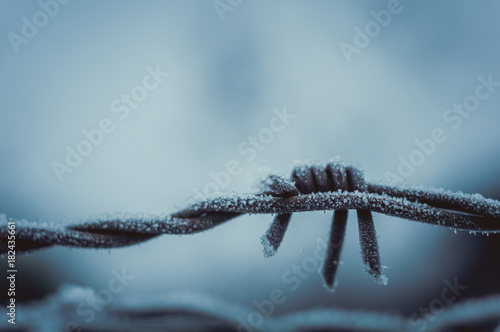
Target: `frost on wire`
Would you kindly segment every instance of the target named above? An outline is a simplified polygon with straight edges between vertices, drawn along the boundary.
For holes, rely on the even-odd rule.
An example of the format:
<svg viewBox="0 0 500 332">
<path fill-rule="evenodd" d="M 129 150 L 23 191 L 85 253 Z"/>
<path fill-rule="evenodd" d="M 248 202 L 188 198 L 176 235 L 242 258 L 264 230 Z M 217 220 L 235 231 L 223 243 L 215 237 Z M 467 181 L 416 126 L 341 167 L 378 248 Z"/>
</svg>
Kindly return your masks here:
<svg viewBox="0 0 500 332">
<path fill-rule="evenodd" d="M 325 164 L 296 163 L 290 179 L 278 174 L 270 174 L 258 182 L 258 192 L 250 194 L 226 193 L 198 201 L 175 213 L 161 216 L 141 215 L 108 215 L 73 223 L 72 227 L 60 224 L 33 222 L 16 219 L 16 247 L 20 253 L 58 245 L 88 248 L 113 248 L 133 245 L 163 234 L 192 234 L 210 229 L 243 214 L 277 214 L 266 233 L 261 238 L 265 257 L 274 256 L 284 238 L 292 213 L 307 211 L 334 211 L 329 242 L 322 270 L 325 286 L 333 289 L 345 234 L 348 210 L 356 210 L 357 214 L 361 254 L 365 271 L 381 284 L 388 283 L 381 264 L 379 249 L 372 211 L 409 220 L 471 232 L 487 234 L 500 232 L 500 202 L 475 194 L 468 194 L 418 186 L 405 186 L 365 182 L 363 172 L 358 166 L 344 163 L 337 159 Z M 7 253 L 8 221 L 12 220 L 0 214 L 0 253 Z"/>
</svg>

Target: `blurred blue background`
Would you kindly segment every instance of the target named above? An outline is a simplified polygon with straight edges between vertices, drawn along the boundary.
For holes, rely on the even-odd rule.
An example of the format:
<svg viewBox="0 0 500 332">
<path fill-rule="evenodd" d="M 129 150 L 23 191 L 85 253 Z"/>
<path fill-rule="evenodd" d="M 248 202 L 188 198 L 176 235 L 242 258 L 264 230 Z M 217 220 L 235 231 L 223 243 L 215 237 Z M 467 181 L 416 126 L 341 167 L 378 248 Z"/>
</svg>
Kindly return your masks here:
<svg viewBox="0 0 500 332">
<path fill-rule="evenodd" d="M 414 141 L 428 139 L 435 128 L 442 128 L 448 137 L 405 181 L 499 198 L 500 91 L 493 92 L 456 130 L 442 118 L 446 110 L 475 92 L 479 75 L 500 82 L 500 47 L 499 2 L 445 1 L 401 1 L 401 11 L 348 62 L 340 47 L 342 42 L 354 45 L 355 27 L 363 28 L 375 18 L 369 12 L 387 10 L 388 1 L 244 1 L 219 15 L 212 1 L 72 1 L 59 7 L 53 18 L 15 51 L 8 33 L 22 36 L 23 16 L 30 20 L 41 8 L 37 1 L 0 1 L 0 212 L 14 218 L 69 223 L 73 220 L 115 211 L 159 213 L 176 211 L 196 190 L 213 181 L 209 173 L 222 171 L 230 160 L 237 160 L 242 170 L 221 189 L 248 193 L 262 165 L 289 175 L 291 162 L 304 159 L 323 162 L 338 154 L 345 161 L 361 163 L 368 179 L 383 180 L 387 171 L 397 174 L 400 156 L 406 158 L 417 148 Z M 355 214 L 351 212 L 336 293 L 325 292 L 318 273 L 311 274 L 295 291 L 281 280 L 284 273 L 313 254 L 318 236 L 326 240 L 331 222 L 331 213 L 295 213 L 278 255 L 265 260 L 259 239 L 273 218 L 269 216 L 243 216 L 208 232 L 190 236 L 162 236 L 135 247 L 104 251 L 56 248 L 18 257 L 20 300 L 38 299 L 57 290 L 62 284 L 71 283 L 100 289 L 106 287 L 113 269 L 126 271 L 137 277 L 123 292 L 130 296 L 152 292 L 192 291 L 252 307 L 252 302 L 267 299 L 274 288 L 284 289 L 287 301 L 275 309 L 280 313 L 321 306 L 381 310 L 409 314 L 439 295 L 444 280 L 457 278 L 469 287 L 464 297 L 499 291 L 499 238 L 462 233 L 375 214 L 382 259 L 390 283 L 386 286 L 377 285 L 362 271 Z M 53 161 L 64 163 L 67 145 L 74 149 L 85 137 L 81 131 L 96 129 L 103 118 L 109 118 L 116 128 L 60 182 L 54 172 Z M 142 83 L 149 66 L 170 73 L 123 121 L 112 109 L 113 101 Z M 274 110 L 285 109 L 295 117 L 250 160 L 237 147 L 269 126 Z"/>
</svg>

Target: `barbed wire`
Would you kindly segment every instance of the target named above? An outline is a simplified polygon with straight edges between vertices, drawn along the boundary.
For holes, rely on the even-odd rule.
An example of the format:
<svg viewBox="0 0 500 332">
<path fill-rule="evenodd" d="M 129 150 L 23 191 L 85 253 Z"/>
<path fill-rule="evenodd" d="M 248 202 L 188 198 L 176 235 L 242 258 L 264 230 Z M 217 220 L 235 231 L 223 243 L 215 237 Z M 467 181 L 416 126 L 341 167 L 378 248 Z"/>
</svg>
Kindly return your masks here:
<svg viewBox="0 0 500 332">
<path fill-rule="evenodd" d="M 118 301 L 99 306 L 100 311 L 89 319 L 88 311 L 81 311 L 82 303 L 96 303 L 99 296 L 93 289 L 74 285 L 64 285 L 58 292 L 49 296 L 42 301 L 21 305 L 15 328 L 10 330 L 10 324 L 5 320 L 0 321 L 1 331 L 23 331 L 38 332 L 71 331 L 116 332 L 121 331 L 257 331 L 275 332 L 316 331 L 355 331 L 414 332 L 424 330 L 422 322 L 425 322 L 425 331 L 431 332 L 446 331 L 492 331 L 500 322 L 500 293 L 478 298 L 472 298 L 447 306 L 434 315 L 409 318 L 402 315 L 373 311 L 332 308 L 315 309 L 281 315 L 266 315 L 245 306 L 193 293 L 156 293 L 152 295 L 139 295 L 132 297 L 120 297 Z"/>
<path fill-rule="evenodd" d="M 124 216 L 113 216 L 84 221 L 70 226 L 10 219 L 0 216 L 0 253 L 8 252 L 7 239 L 9 234 L 8 221 L 16 221 L 16 250 L 21 253 L 59 245 L 84 248 L 112 248 L 130 246 L 164 234 L 191 234 L 205 231 L 243 214 L 278 214 L 261 240 L 267 257 L 275 254 L 281 243 L 288 226 L 292 213 L 308 211 L 334 211 L 329 243 L 323 268 L 323 277 L 327 287 L 333 287 L 345 233 L 348 209 L 357 209 L 361 251 L 365 270 L 379 283 L 385 284 L 387 280 L 383 273 L 372 212 L 376 212 L 409 220 L 461 230 L 487 234 L 500 232 L 500 202 L 477 194 L 468 194 L 418 186 L 403 186 L 378 183 L 365 183 L 363 171 L 358 166 L 334 160 L 324 165 L 304 163 L 296 164 L 290 180 L 278 174 L 270 174 L 259 182 L 259 192 L 252 194 L 223 194 L 197 201 L 178 212 L 168 215 L 155 217 L 145 216 L 132 217 Z"/>
</svg>

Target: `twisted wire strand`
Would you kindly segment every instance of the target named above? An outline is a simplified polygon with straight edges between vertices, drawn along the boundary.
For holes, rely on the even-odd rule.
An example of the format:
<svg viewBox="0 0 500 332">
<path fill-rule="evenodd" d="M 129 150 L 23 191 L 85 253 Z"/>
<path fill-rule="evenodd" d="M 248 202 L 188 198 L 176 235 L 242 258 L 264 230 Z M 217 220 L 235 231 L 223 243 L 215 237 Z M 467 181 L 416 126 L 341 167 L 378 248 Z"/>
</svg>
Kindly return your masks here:
<svg viewBox="0 0 500 332">
<path fill-rule="evenodd" d="M 57 225 L 16 220 L 16 250 L 21 253 L 46 248 L 57 245 L 86 248 L 112 248 L 128 246 L 143 242 L 163 234 L 191 234 L 205 231 L 243 214 L 277 214 L 267 231 L 261 239 L 265 256 L 273 256 L 280 246 L 293 212 L 334 210 L 330 239 L 322 272 L 326 286 L 333 288 L 345 234 L 348 210 L 355 209 L 357 213 L 361 252 L 365 269 L 377 282 L 384 284 L 388 281 L 383 274 L 372 211 L 404 219 L 461 230 L 484 233 L 500 233 L 500 201 L 485 198 L 478 194 L 472 195 L 419 186 L 407 187 L 386 184 L 365 182 L 363 172 L 358 166 L 335 160 L 324 165 L 310 164 L 296 164 L 290 180 L 278 174 L 271 174 L 260 182 L 260 192 L 255 194 L 222 194 L 196 202 L 176 213 L 164 216 L 112 217 L 79 223 L 68 227 Z M 8 222 L 13 220 L 0 215 L 0 253 L 8 253 L 7 238 L 9 234 Z"/>
</svg>

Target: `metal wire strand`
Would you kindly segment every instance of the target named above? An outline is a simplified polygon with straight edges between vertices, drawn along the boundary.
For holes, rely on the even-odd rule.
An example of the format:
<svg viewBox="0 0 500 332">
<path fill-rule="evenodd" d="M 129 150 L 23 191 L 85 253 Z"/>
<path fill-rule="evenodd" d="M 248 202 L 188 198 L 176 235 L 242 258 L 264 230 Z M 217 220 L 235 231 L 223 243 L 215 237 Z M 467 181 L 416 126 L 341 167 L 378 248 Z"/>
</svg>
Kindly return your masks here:
<svg viewBox="0 0 500 332">
<path fill-rule="evenodd" d="M 18 253 L 42 249 L 57 245 L 86 248 L 113 248 L 134 245 L 163 234 L 192 234 L 210 229 L 243 214 L 278 214 L 261 240 L 264 245 L 264 254 L 269 257 L 275 254 L 284 238 L 292 213 L 307 211 L 335 211 L 323 271 L 323 277 L 327 286 L 333 287 L 340 258 L 347 220 L 347 210 L 357 209 L 362 258 L 367 272 L 379 283 L 386 283 L 380 262 L 378 243 L 372 216 L 372 211 L 405 219 L 472 232 L 500 233 L 500 201 L 485 198 L 478 194 L 473 195 L 417 186 L 411 187 L 365 182 L 363 173 L 359 167 L 336 160 L 325 165 L 298 164 L 293 170 L 291 180 L 276 174 L 271 174 L 261 182 L 261 191 L 255 194 L 226 194 L 198 201 L 171 215 L 147 217 L 108 217 L 85 221 L 68 226 L 9 219 L 0 214 L 0 253 L 8 253 L 7 239 L 9 235 L 8 221 L 16 221 L 16 249 Z"/>
</svg>

